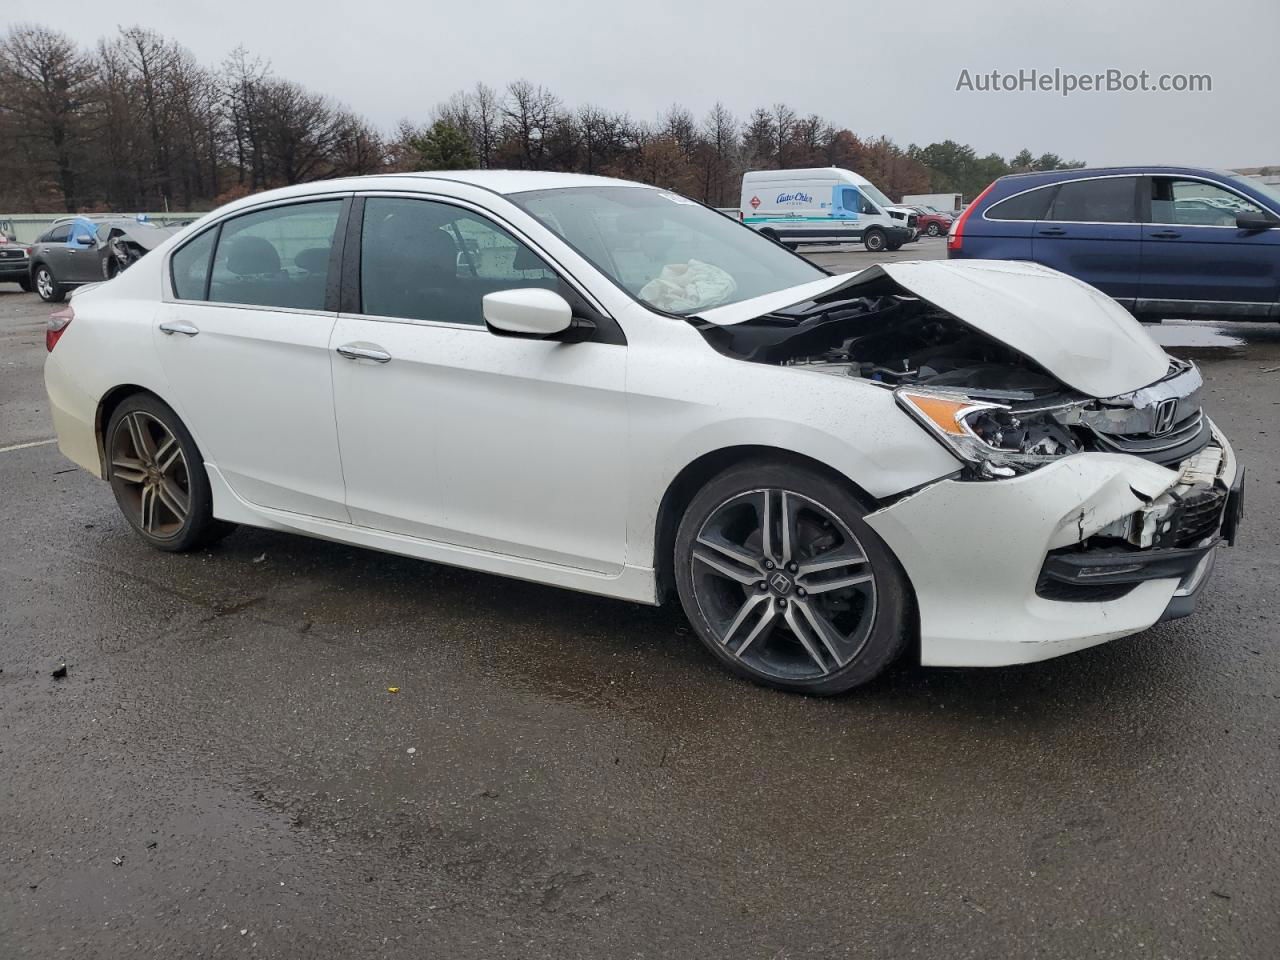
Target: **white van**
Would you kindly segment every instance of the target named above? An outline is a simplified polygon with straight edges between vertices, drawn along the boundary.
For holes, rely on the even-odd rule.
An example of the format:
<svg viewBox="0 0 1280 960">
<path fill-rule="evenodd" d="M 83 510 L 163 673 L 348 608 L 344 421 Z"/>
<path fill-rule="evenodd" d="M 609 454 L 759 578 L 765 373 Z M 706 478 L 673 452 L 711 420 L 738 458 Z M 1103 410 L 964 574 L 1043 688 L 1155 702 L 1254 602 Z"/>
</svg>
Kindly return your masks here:
<svg viewBox="0 0 1280 960">
<path fill-rule="evenodd" d="M 916 213 L 893 206 L 890 200 L 869 181 L 850 170 L 834 167 L 800 169 L 748 171 L 743 177 L 740 214 L 744 223 L 793 248 L 799 243 L 862 241 L 869 251 L 895 250 L 916 237 Z"/>
</svg>

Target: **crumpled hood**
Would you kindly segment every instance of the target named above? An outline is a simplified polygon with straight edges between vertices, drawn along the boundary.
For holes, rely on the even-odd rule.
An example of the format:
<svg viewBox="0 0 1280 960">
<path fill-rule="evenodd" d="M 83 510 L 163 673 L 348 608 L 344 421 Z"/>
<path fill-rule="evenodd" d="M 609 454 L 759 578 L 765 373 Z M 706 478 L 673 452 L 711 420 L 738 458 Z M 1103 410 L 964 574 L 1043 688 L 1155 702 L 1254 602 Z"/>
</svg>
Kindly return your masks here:
<svg viewBox="0 0 1280 960">
<path fill-rule="evenodd" d="M 858 287 L 889 277 L 905 290 L 1028 357 L 1066 385 L 1094 397 L 1109 397 L 1144 387 L 1164 377 L 1171 360 L 1124 308 L 1096 289 L 1065 274 L 1037 264 L 1022 261 L 948 260 L 944 261 L 907 261 L 874 266 L 858 273 L 835 277 L 699 313 L 699 318 L 718 325 L 734 325 L 815 297 L 841 292 L 858 297 Z"/>
<path fill-rule="evenodd" d="M 115 227 L 112 231 L 112 236 L 119 234 L 136 243 L 144 249 L 149 252 L 179 232 L 181 228 L 171 227 L 141 227 L 134 229 L 126 227 Z"/>
</svg>

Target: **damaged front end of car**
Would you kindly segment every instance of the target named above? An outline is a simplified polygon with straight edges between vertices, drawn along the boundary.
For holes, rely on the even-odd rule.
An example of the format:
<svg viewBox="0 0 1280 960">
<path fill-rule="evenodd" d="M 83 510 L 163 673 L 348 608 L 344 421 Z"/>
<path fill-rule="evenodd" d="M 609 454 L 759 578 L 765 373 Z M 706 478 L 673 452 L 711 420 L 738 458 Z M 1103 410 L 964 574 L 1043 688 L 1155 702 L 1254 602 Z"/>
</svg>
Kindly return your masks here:
<svg viewBox="0 0 1280 960">
<path fill-rule="evenodd" d="M 1037 489 L 1033 478 L 1050 465 L 1056 474 L 1092 454 L 1092 468 L 1106 474 L 1105 495 L 1089 486 L 1065 486 L 1060 502 L 1047 498 L 1040 511 L 1053 519 L 1039 531 L 1011 528 L 1011 535 L 1032 539 L 1036 569 L 1026 585 L 1040 602 L 1116 602 L 1144 583 L 1159 580 L 1188 602 L 1154 609 L 1148 623 L 1189 613 L 1209 571 L 1218 542 L 1232 542 L 1242 510 L 1242 473 L 1228 444 L 1202 410 L 1203 379 L 1193 362 L 1168 358 L 1118 305 L 1077 281 L 1031 264 L 982 264 L 968 271 L 951 264 L 892 264 L 862 272 L 814 298 L 749 318 L 715 311 L 694 322 L 710 345 L 728 356 L 857 380 L 893 392 L 898 405 L 958 460 L 959 470 L 946 483 L 957 509 L 1003 509 L 1005 481 L 1024 498 Z M 992 496 L 982 497 L 977 487 L 992 487 Z"/>
</svg>

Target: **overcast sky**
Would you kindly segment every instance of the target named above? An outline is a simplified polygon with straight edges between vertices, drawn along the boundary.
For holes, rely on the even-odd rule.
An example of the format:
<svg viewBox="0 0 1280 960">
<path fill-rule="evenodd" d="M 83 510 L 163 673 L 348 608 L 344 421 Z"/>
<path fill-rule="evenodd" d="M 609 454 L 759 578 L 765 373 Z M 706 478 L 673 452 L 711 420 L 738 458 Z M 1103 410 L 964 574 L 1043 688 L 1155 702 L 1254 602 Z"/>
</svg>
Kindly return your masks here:
<svg viewBox="0 0 1280 960">
<path fill-rule="evenodd" d="M 205 64 L 216 64 L 238 44 L 269 60 L 278 74 L 340 99 L 387 131 L 402 117 L 424 120 L 433 104 L 480 80 L 497 87 L 520 77 L 549 86 L 572 107 L 588 101 L 652 120 L 677 101 L 701 116 L 718 98 L 743 118 L 755 107 L 783 100 L 802 113 L 816 112 L 860 135 L 886 134 L 903 145 L 951 138 L 1008 157 L 1023 147 L 1100 164 L 1128 162 L 1173 162 L 1235 167 L 1280 164 L 1280 55 L 1280 1 L 1222 0 L 1210 5 L 1084 0 L 1044 5 L 1017 0 L 917 0 L 911 3 L 866 3 L 841 0 L 812 4 L 742 0 L 650 0 L 613 4 L 603 0 L 364 0 L 343 4 L 296 0 L 122 0 L 61 0 L 46 4 L 6 4 L 0 18 L 33 20 L 53 26 L 88 44 L 134 22 L 161 31 L 189 47 Z M 962 73 L 1031 70 L 1090 73 L 1108 70 L 1212 75 L 1211 93 L 982 93 L 955 90 Z"/>
</svg>

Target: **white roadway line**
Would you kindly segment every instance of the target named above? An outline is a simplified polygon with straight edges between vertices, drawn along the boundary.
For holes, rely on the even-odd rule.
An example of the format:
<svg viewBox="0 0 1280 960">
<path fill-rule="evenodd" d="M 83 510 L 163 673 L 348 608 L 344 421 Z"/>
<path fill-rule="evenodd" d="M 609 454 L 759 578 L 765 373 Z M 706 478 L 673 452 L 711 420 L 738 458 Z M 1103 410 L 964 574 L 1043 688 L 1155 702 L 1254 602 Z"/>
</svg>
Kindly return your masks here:
<svg viewBox="0 0 1280 960">
<path fill-rule="evenodd" d="M 21 443 L 0 447 L 0 453 L 4 453 L 14 451 L 41 446 L 53 444 L 57 442 L 56 438 Z"/>
</svg>

